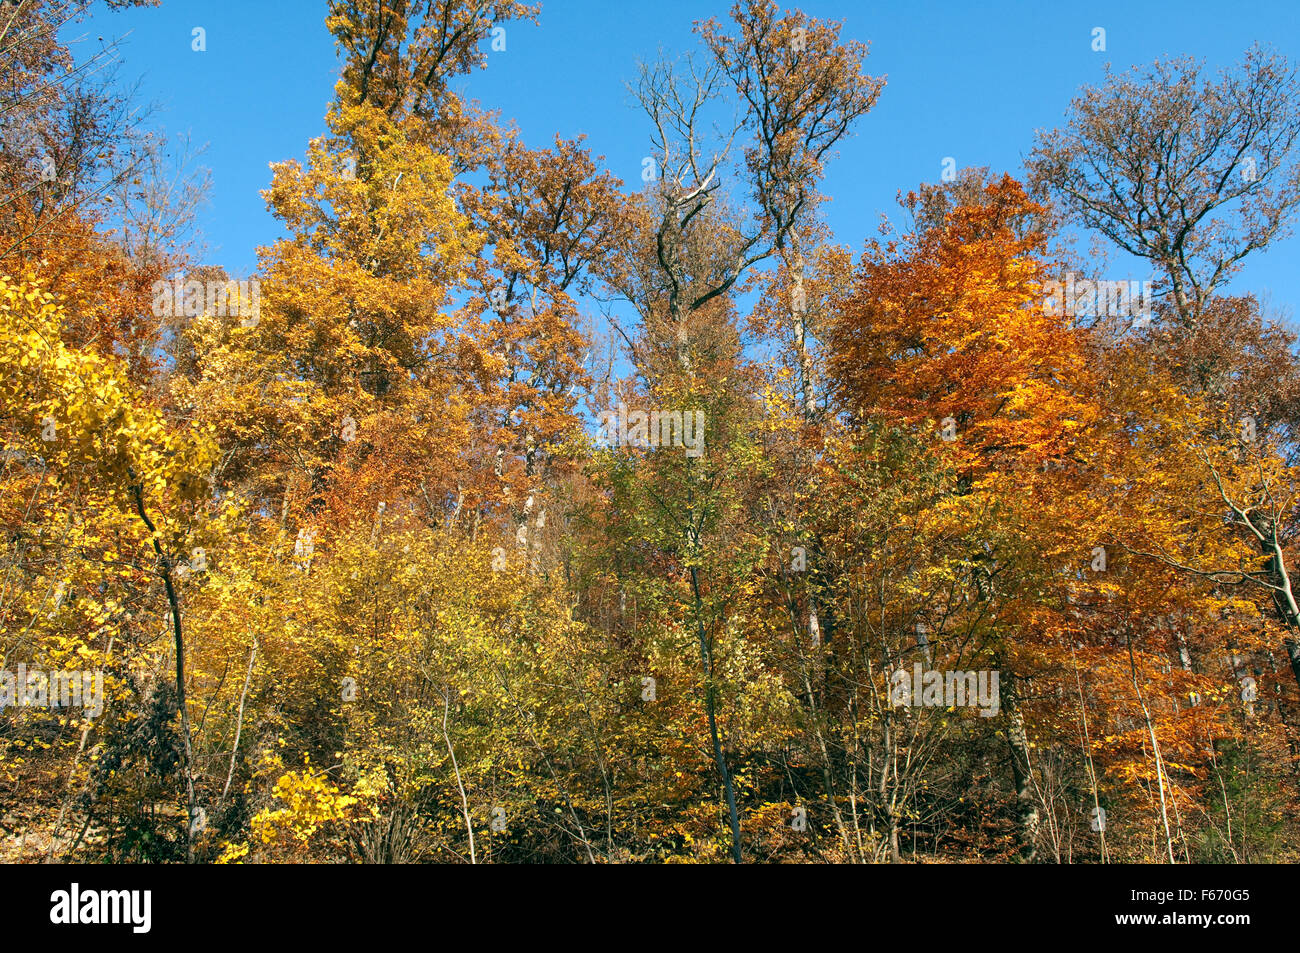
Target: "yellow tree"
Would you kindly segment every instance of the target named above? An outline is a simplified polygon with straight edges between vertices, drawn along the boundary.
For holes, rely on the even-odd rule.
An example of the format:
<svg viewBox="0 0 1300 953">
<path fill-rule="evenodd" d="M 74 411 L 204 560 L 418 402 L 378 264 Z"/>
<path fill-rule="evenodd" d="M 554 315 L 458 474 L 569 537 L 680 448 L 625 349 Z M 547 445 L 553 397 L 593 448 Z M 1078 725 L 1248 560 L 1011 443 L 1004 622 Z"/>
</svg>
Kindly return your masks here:
<svg viewBox="0 0 1300 953">
<path fill-rule="evenodd" d="M 173 428 L 128 382 L 122 364 L 61 343 L 63 312 L 57 299 L 38 285 L 5 279 L 0 285 L 0 316 L 3 320 L 0 397 L 7 452 L 5 478 L 28 492 L 28 507 L 5 514 L 16 523 L 15 541 L 30 533 L 37 545 L 14 551 L 11 566 L 30 580 L 22 599 L 4 607 L 16 619 L 26 615 L 28 629 L 43 619 L 38 647 L 48 660 L 80 656 L 107 666 L 116 634 L 128 628 L 133 610 L 165 620 L 174 663 L 174 699 L 180 718 L 187 833 L 196 816 L 190 727 L 187 702 L 185 618 L 179 593 L 181 576 L 207 572 L 209 480 L 217 451 L 208 432 Z M 72 557 L 48 562 L 40 557 L 52 545 L 67 546 Z M 22 634 L 5 654 L 32 652 L 32 643 Z M 60 612 L 64 600 L 76 593 L 77 610 Z M 40 522 L 25 526 L 34 514 Z M 85 731 L 76 757 L 85 747 Z"/>
</svg>

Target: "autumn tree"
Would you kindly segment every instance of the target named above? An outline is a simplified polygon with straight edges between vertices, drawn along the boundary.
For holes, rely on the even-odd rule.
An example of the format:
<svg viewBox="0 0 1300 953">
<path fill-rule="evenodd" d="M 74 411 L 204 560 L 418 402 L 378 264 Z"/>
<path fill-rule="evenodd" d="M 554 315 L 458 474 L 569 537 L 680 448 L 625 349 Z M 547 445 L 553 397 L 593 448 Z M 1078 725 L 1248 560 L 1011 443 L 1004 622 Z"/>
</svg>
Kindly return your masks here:
<svg viewBox="0 0 1300 953">
<path fill-rule="evenodd" d="M 735 5 L 731 11 L 737 34 L 727 35 L 715 20 L 709 20 L 697 29 L 745 107 L 745 124 L 755 139 L 745 150 L 746 170 L 751 179 L 754 200 L 770 222 L 776 250 L 790 278 L 790 308 L 793 342 L 797 353 L 803 409 L 813 416 L 816 404 L 810 336 L 808 297 L 804 290 L 806 243 L 818 203 L 823 200 L 817 188 L 835 148 L 877 101 L 885 82 L 861 72 L 869 49 L 867 43 L 839 40 L 842 24 L 812 19 L 796 11 L 779 17 L 775 0 L 753 0 Z"/>
<path fill-rule="evenodd" d="M 1101 86 L 1086 87 L 1070 106 L 1066 128 L 1041 134 L 1029 162 L 1032 175 L 1051 190 L 1075 221 L 1098 231 L 1126 253 L 1151 262 L 1179 322 L 1194 324 L 1209 299 L 1239 270 L 1242 261 L 1287 232 L 1300 198 L 1300 170 L 1294 150 L 1300 128 L 1296 71 L 1283 56 L 1258 46 L 1248 50 L 1241 64 L 1216 79 L 1203 76 L 1203 66 L 1190 58 L 1168 59 L 1106 79 Z"/>
</svg>

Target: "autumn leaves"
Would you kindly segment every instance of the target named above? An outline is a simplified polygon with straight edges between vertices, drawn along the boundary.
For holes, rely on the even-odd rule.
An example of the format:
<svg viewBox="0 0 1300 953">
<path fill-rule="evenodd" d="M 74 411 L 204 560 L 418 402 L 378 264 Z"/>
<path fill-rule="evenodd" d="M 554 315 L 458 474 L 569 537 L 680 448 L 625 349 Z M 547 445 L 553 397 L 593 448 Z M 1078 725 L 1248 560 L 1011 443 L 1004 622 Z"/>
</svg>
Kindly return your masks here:
<svg viewBox="0 0 1300 953">
<path fill-rule="evenodd" d="M 1300 621 L 1294 590 L 1296 377 L 1292 338 L 1250 298 L 1226 297 L 1222 280 L 1289 215 L 1290 114 L 1270 92 L 1287 67 L 1260 53 L 1198 104 L 1166 67 L 1085 94 L 1069 129 L 1043 139 L 1025 181 L 973 169 L 903 199 L 913 226 L 851 253 L 817 215 L 823 169 L 884 90 L 843 28 L 756 0 L 700 25 L 696 69 L 647 66 L 636 89 L 659 173 L 634 192 L 576 140 L 534 146 L 454 90 L 499 21 L 537 14 L 517 3 L 334 3 L 327 21 L 345 62 L 320 138 L 275 168 L 264 198 L 283 227 L 246 289 L 176 256 L 91 250 L 94 220 L 69 223 L 78 262 L 27 235 L 0 285 L 4 559 L 0 597 L 5 659 L 103 671 L 104 711 L 93 723 L 50 711 L 7 712 L 1 776 L 51 857 L 100 860 L 563 862 L 1242 859 L 1290 857 L 1296 833 L 1273 834 L 1292 801 Z M 1121 150 L 1109 108 L 1121 98 L 1151 122 L 1221 124 L 1200 143 L 1206 165 L 1259 149 L 1250 187 L 1213 192 L 1153 128 Z M 1085 224 L 1158 267 L 1155 283 L 1081 287 L 1064 233 Z M 1233 213 L 1227 193 L 1255 204 L 1211 233 L 1155 194 L 1123 187 L 1146 163 L 1208 216 Z M 734 103 L 737 125 L 706 149 L 703 102 Z"/>
</svg>

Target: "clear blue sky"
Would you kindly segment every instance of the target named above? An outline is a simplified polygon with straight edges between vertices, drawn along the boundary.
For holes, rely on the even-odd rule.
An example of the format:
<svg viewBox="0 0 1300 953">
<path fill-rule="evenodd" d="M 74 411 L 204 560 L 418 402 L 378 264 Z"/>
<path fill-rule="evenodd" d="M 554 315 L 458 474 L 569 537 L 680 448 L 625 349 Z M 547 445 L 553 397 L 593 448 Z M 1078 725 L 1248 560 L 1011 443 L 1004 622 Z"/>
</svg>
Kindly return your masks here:
<svg viewBox="0 0 1300 953">
<path fill-rule="evenodd" d="M 1294 61 L 1300 56 L 1300 4 L 1292 0 L 1256 0 L 1236 5 L 1219 2 L 963 2 L 815 0 L 795 5 L 813 16 L 845 20 L 844 35 L 871 42 L 868 72 L 889 76 L 884 94 L 830 167 L 824 190 L 833 198 L 825 212 L 837 240 L 856 249 L 877 229 L 882 214 L 895 215 L 897 193 L 939 178 L 941 159 L 1018 174 L 1036 128 L 1057 126 L 1078 86 L 1098 79 L 1108 59 L 1117 70 L 1172 54 L 1193 54 L 1215 69 L 1235 62 L 1254 41 L 1267 41 Z M 339 65 L 324 25 L 325 3 L 314 0 L 163 0 L 161 7 L 102 14 L 74 33 L 126 37 L 122 77 L 141 80 L 140 95 L 163 106 L 158 120 L 169 134 L 187 131 L 207 148 L 214 189 L 200 220 L 210 262 L 244 275 L 256 266 L 255 248 L 280 234 L 258 193 L 269 184 L 269 162 L 303 155 L 308 138 L 320 134 Z M 614 174 L 640 187 L 641 158 L 648 153 L 648 127 L 625 90 L 639 60 L 694 48 L 693 21 L 713 16 L 725 20 L 731 0 L 543 0 L 540 25 L 508 24 L 506 52 L 490 54 L 489 67 L 462 84 L 465 93 L 516 121 L 526 142 L 536 147 L 583 133 Z M 1294 267 L 1300 240 L 1294 237 L 1249 260 L 1234 289 L 1256 291 L 1290 319 L 1300 304 L 1300 279 Z M 206 29 L 207 52 L 191 52 L 191 29 Z M 1107 30 L 1107 52 L 1092 52 L 1092 29 Z"/>
</svg>

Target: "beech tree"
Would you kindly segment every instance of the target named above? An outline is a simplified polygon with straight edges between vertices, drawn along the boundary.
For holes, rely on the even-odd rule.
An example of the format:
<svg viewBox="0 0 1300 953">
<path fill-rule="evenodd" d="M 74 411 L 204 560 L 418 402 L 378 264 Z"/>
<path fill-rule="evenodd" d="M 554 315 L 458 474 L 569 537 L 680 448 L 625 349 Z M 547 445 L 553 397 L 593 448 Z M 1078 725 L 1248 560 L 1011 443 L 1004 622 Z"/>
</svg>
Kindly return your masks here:
<svg viewBox="0 0 1300 953">
<path fill-rule="evenodd" d="M 1209 299 L 1238 271 L 1243 260 L 1287 232 L 1300 199 L 1300 169 L 1294 149 L 1300 132 L 1299 87 L 1294 67 L 1281 55 L 1258 45 L 1247 51 L 1241 64 L 1216 79 L 1203 76 L 1203 66 L 1189 57 L 1161 60 L 1084 89 L 1071 104 L 1066 128 L 1042 133 L 1028 163 L 1033 175 L 1050 189 L 1077 223 L 1099 231 L 1128 254 L 1150 261 L 1178 321 L 1194 324 Z"/>
</svg>

